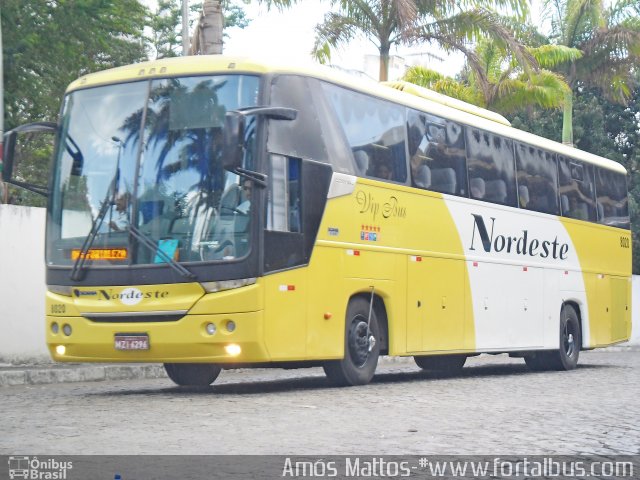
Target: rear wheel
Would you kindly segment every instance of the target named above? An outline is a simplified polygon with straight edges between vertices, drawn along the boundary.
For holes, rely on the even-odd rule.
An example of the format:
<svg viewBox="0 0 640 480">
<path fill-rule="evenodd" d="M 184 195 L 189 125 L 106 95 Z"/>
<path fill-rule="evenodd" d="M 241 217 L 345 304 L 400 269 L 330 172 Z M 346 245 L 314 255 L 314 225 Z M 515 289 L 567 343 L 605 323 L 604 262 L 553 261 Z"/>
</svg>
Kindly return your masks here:
<svg viewBox="0 0 640 480">
<path fill-rule="evenodd" d="M 221 370 L 220 366 L 212 364 L 201 364 L 197 363 L 193 364 L 183 363 L 165 363 L 164 367 L 170 379 L 179 386 L 207 386 L 213 383 L 218 376 Z"/>
<path fill-rule="evenodd" d="M 332 383 L 341 386 L 349 386 L 368 384 L 374 375 L 380 352 L 378 320 L 375 313 L 372 309 L 369 326 L 367 324 L 369 317 L 370 303 L 364 297 L 355 297 L 350 302 L 347 309 L 345 332 L 345 338 L 344 359 L 328 361 L 323 365 L 325 373 Z"/>
<path fill-rule="evenodd" d="M 467 357 L 466 355 L 435 355 L 431 356 L 414 356 L 414 360 L 421 369 L 429 371 L 434 371 L 449 374 L 453 374 L 461 371 L 466 361 Z"/>
<path fill-rule="evenodd" d="M 564 305 L 561 311 L 560 321 L 559 344 L 559 349 L 550 351 L 539 351 L 525 357 L 525 361 L 528 367 L 534 370 L 571 370 L 576 368 L 578 362 L 580 350 L 582 342 L 580 326 L 578 315 L 574 307 L 570 305 Z"/>
</svg>

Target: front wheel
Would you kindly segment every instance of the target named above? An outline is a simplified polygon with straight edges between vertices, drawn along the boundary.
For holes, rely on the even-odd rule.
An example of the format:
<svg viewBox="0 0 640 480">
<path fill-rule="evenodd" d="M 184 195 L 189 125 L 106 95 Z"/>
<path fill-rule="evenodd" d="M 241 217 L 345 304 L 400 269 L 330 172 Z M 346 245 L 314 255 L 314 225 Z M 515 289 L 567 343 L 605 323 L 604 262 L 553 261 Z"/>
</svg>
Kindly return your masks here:
<svg viewBox="0 0 640 480">
<path fill-rule="evenodd" d="M 564 305 L 562 308 L 560 318 L 559 349 L 551 351 L 539 351 L 525 357 L 525 361 L 528 367 L 533 370 L 559 370 L 559 371 L 575 369 L 577 365 L 582 341 L 578 315 L 574 307 L 570 305 Z"/>
<path fill-rule="evenodd" d="M 326 361 L 323 366 L 325 373 L 331 382 L 339 386 L 346 386 L 363 385 L 369 383 L 374 376 L 380 352 L 378 320 L 374 310 L 371 310 L 371 317 L 368 325 L 370 303 L 364 297 L 356 297 L 351 300 L 348 306 L 346 318 L 344 358 L 340 360 Z"/>
<path fill-rule="evenodd" d="M 183 363 L 165 363 L 164 367 L 169 378 L 175 383 L 180 386 L 207 386 L 213 383 L 221 371 L 221 366 L 210 364 L 201 364 L 197 363 L 193 364 Z"/>
</svg>

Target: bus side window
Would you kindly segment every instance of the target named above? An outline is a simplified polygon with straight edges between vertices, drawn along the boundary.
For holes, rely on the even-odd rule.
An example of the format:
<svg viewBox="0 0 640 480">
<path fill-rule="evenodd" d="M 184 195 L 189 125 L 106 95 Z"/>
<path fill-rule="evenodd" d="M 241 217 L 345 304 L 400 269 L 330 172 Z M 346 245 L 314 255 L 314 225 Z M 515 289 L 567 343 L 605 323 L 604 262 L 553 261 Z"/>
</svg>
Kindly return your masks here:
<svg viewBox="0 0 640 480">
<path fill-rule="evenodd" d="M 470 127 L 466 127 L 466 146 L 468 166 L 468 172 L 470 180 L 470 198 L 511 206 L 517 206 L 514 157 L 513 148 L 513 140 L 504 138 L 486 131 Z M 482 183 L 477 179 L 481 179 L 485 183 Z"/>
<path fill-rule="evenodd" d="M 269 179 L 267 218 L 267 229 L 273 231 L 301 233 L 300 188 L 300 159 L 287 157 L 279 155 L 271 155 L 271 163 Z"/>
<path fill-rule="evenodd" d="M 463 128 L 460 124 L 425 113 L 409 110 L 407 125 L 407 131 L 412 179 L 412 185 L 417 187 L 454 195 L 466 196 L 467 177 Z"/>
<path fill-rule="evenodd" d="M 332 108 L 353 153 L 354 170 L 357 176 L 365 176 L 383 180 L 404 183 L 407 179 L 405 120 L 405 109 L 386 100 L 376 98 L 328 83 L 322 83 L 322 89 Z"/>
<path fill-rule="evenodd" d="M 560 202 L 561 212 L 563 216 L 574 219 L 591 221 L 595 222 L 597 218 L 595 202 L 595 192 L 593 176 L 593 166 L 562 156 L 558 156 L 558 171 Z"/>
<path fill-rule="evenodd" d="M 601 168 L 596 168 L 596 186 L 597 198 L 598 222 L 604 224 L 614 226 L 621 228 L 629 228 L 629 215 L 626 179 L 624 175 L 608 170 Z"/>
<path fill-rule="evenodd" d="M 550 153 L 538 148 L 521 143 L 516 143 L 516 155 L 518 190 L 518 201 L 520 208 L 557 215 L 559 211 L 558 200 L 558 173 L 555 154 Z"/>
</svg>

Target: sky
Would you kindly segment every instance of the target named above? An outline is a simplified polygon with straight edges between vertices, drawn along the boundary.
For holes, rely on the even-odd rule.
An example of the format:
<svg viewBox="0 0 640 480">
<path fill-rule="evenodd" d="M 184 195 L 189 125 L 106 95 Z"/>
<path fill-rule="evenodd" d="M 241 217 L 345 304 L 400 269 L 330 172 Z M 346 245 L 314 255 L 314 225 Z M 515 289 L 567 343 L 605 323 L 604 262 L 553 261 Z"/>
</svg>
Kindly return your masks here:
<svg viewBox="0 0 640 480">
<path fill-rule="evenodd" d="M 329 9 L 327 0 L 304 0 L 291 8 L 281 12 L 276 9 L 269 10 L 255 2 L 244 6 L 247 16 L 251 20 L 249 26 L 243 29 L 235 28 L 224 29 L 227 35 L 224 45 L 224 53 L 230 55 L 259 57 L 265 59 L 300 63 L 313 61 L 310 53 L 313 48 L 315 36 L 314 27 L 323 20 L 325 14 Z M 443 74 L 452 76 L 459 72 L 464 62 L 462 55 L 446 55 L 430 46 L 402 47 L 396 51 L 392 50 L 391 54 L 402 56 L 408 65 L 422 64 Z M 376 64 L 365 64 L 366 56 L 378 57 L 378 50 L 368 39 L 360 38 L 354 40 L 347 46 L 332 53 L 331 63 L 344 68 L 365 71 L 376 78 L 378 70 Z M 540 24 L 540 8 L 542 0 L 531 0 L 532 21 L 536 24 Z M 441 62 L 425 54 L 426 52 L 442 57 Z M 152 7 L 156 0 L 139 0 Z"/>
<path fill-rule="evenodd" d="M 313 48 L 315 36 L 314 27 L 323 20 L 324 15 L 328 10 L 328 2 L 319 0 L 305 0 L 290 9 L 279 12 L 275 8 L 270 11 L 254 2 L 245 9 L 251 21 L 250 25 L 244 29 L 232 28 L 226 30 L 228 36 L 225 40 L 224 54 L 248 56 L 258 56 L 263 58 L 290 61 L 312 61 L 310 53 Z M 402 56 L 408 64 L 422 63 L 441 73 L 452 76 L 459 72 L 464 62 L 462 55 L 456 56 L 448 56 L 425 45 L 411 48 L 403 47 L 390 53 Z M 378 56 L 378 49 L 368 40 L 361 38 L 353 41 L 346 48 L 342 48 L 332 54 L 332 63 L 348 69 L 365 70 L 365 55 Z M 532 21 L 540 24 L 540 10 L 541 0 L 531 0 Z M 441 61 L 428 57 L 425 51 L 445 58 Z"/>
</svg>

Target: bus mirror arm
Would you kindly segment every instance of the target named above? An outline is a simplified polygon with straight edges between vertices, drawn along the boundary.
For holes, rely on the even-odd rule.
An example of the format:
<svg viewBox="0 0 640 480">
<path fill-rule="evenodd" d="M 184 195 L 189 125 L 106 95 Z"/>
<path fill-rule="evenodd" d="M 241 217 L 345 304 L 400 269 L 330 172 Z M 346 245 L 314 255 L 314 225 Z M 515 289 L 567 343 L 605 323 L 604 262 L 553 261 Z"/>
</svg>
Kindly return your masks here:
<svg viewBox="0 0 640 480">
<path fill-rule="evenodd" d="M 267 187 L 267 175 L 257 172 L 238 167 L 231 171 L 232 172 L 243 177 L 248 179 L 252 181 L 256 184 L 262 187 Z"/>
<path fill-rule="evenodd" d="M 258 107 L 248 107 L 235 110 L 245 116 L 253 115 L 260 116 L 265 116 L 268 118 L 276 120 L 296 120 L 298 111 L 296 109 L 285 107 L 260 106 Z"/>
<path fill-rule="evenodd" d="M 15 180 L 3 180 L 7 183 L 32 192 L 45 197 L 49 197 L 49 191 L 47 187 L 36 185 Z"/>
</svg>

